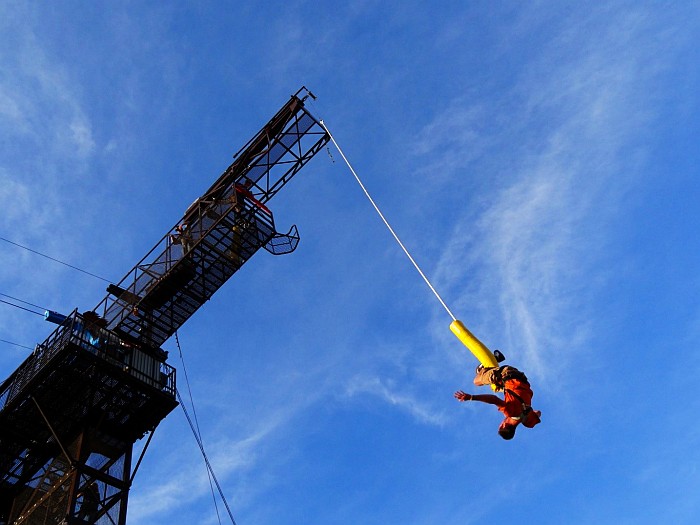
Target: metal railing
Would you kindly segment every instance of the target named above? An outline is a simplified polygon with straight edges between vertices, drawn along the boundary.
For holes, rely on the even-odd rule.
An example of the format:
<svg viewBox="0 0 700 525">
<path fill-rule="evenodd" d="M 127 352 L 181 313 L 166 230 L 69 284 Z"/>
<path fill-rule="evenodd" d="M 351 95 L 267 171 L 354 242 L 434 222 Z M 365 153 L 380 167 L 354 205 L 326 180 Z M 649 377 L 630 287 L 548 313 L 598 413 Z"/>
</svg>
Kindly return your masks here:
<svg viewBox="0 0 700 525">
<path fill-rule="evenodd" d="M 145 383 L 175 397 L 175 369 L 150 353 L 124 341 L 114 333 L 87 320 L 75 310 L 49 336 L 44 342 L 36 346 L 33 352 L 0 387 L 0 411 L 21 393 L 25 388 L 67 345 L 72 344 L 109 363 Z"/>
</svg>

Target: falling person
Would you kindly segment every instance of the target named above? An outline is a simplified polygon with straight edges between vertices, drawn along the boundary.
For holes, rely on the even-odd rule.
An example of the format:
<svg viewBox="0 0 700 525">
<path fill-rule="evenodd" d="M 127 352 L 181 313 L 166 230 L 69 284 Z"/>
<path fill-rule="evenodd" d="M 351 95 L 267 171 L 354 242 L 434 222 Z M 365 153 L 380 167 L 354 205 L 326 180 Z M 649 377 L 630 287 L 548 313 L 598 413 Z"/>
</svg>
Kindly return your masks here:
<svg viewBox="0 0 700 525">
<path fill-rule="evenodd" d="M 493 385 L 495 392 L 503 392 L 504 399 L 492 394 L 469 394 L 460 390 L 454 393 L 454 397 L 461 402 L 468 401 L 478 401 L 496 406 L 504 415 L 504 419 L 499 426 L 498 433 L 503 439 L 509 440 L 514 437 L 517 426 L 522 423 L 526 427 L 531 428 L 540 423 L 541 412 L 532 409 L 531 404 L 533 393 L 528 380 L 524 373 L 512 366 L 490 367 L 486 368 L 482 365 L 478 365 L 473 383 L 478 386 Z"/>
</svg>

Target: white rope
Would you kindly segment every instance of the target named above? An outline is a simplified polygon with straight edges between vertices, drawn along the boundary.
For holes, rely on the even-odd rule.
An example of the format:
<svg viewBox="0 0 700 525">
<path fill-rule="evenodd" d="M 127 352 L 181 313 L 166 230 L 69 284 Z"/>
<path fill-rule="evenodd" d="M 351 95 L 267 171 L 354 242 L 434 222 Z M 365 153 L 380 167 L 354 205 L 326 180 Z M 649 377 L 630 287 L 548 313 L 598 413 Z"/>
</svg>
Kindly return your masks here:
<svg viewBox="0 0 700 525">
<path fill-rule="evenodd" d="M 320 120 L 320 124 L 325 129 L 334 145 L 340 154 L 372 205 L 397 242 L 433 293 L 453 320 L 456 321 L 456 318 L 415 261 L 386 219 L 376 204 L 339 146 L 323 120 Z"/>
</svg>

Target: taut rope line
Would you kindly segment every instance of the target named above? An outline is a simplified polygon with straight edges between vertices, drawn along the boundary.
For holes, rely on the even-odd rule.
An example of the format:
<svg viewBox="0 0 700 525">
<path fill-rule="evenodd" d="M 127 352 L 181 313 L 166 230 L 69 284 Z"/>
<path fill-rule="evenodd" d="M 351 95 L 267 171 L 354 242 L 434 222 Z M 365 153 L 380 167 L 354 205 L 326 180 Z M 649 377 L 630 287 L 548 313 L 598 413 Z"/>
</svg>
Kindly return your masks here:
<svg viewBox="0 0 700 525">
<path fill-rule="evenodd" d="M 334 145 L 338 151 L 363 191 L 374 208 L 399 245 L 423 279 L 452 319 L 454 321 L 458 320 L 445 303 L 404 245 L 398 236 L 388 222 L 376 204 L 339 146 L 323 120 L 320 121 L 321 126 L 325 129 Z"/>
</svg>

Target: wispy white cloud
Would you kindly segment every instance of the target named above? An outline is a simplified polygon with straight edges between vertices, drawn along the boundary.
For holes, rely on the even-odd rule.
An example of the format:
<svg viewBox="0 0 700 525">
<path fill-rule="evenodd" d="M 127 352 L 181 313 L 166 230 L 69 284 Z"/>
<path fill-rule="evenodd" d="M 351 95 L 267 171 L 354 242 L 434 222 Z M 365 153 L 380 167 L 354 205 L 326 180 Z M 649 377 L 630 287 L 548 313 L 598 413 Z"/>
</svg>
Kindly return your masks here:
<svg viewBox="0 0 700 525">
<path fill-rule="evenodd" d="M 418 395 L 411 395 L 405 390 L 398 388 L 391 379 L 386 379 L 376 376 L 359 376 L 352 379 L 346 386 L 346 396 L 353 397 L 363 395 L 370 395 L 389 405 L 409 414 L 421 423 L 439 426 L 443 426 L 447 419 L 446 415 L 437 412 Z"/>
<path fill-rule="evenodd" d="M 157 471 L 147 473 L 148 482 L 145 488 L 133 494 L 130 500 L 129 516 L 134 523 L 151 523 L 154 516 L 172 513 L 204 497 L 210 497 L 211 487 L 209 478 L 205 470 L 203 459 L 196 449 L 192 435 L 187 435 L 185 440 L 176 447 L 175 454 L 170 455 L 171 461 L 162 461 L 157 466 Z M 217 479 L 227 487 L 229 477 L 237 474 L 241 477 L 256 464 L 256 449 L 264 435 L 256 434 L 237 441 L 219 439 L 214 442 L 205 443 L 205 448 Z M 241 506 L 246 499 L 238 491 L 232 495 L 227 493 L 227 498 Z M 206 522 L 206 517 L 202 517 L 201 523 Z M 214 490 L 219 498 L 217 489 L 214 485 Z M 156 481 L 166 479 L 165 483 Z"/>
<path fill-rule="evenodd" d="M 0 169 L 0 204 L 4 209 L 3 220 L 9 223 L 16 223 L 25 219 L 31 214 L 31 194 L 30 189 L 27 184 L 10 176 L 5 169 Z"/>
<path fill-rule="evenodd" d="M 66 72 L 61 64 L 47 55 L 35 34 L 30 18 L 27 23 L 16 25 L 3 25 L 3 41 L 6 45 L 0 55 L 5 73 L 0 79 L 0 129 L 6 140 L 3 144 L 3 161 L 4 177 L 23 184 L 38 196 L 44 197 L 42 210 L 49 205 L 52 217 L 60 214 L 61 185 L 52 179 L 60 172 L 63 184 L 83 175 L 87 160 L 95 148 L 91 121 L 82 106 L 78 92 L 79 86 Z M 7 200 L 1 204 L 11 208 L 12 201 Z M 61 166 L 67 166 L 64 174 Z"/>
<path fill-rule="evenodd" d="M 279 479 L 269 474 L 270 469 L 281 469 L 302 435 L 297 423 L 325 397 L 332 397 L 332 387 L 336 377 L 329 368 L 336 359 L 331 355 L 330 362 L 322 359 L 305 369 L 303 374 L 293 368 L 287 369 L 280 361 L 264 382 L 252 381 L 250 385 L 234 368 L 227 371 L 223 365 L 219 370 L 215 382 L 193 383 L 199 420 L 208 422 L 203 428 L 203 441 L 208 457 L 234 511 L 245 509 L 261 495 L 275 486 Z M 186 435 L 156 466 L 157 470 L 142 474 L 144 487 L 130 499 L 130 522 L 147 524 L 152 522 L 153 516 L 174 513 L 210 496 L 210 485 L 204 470 L 202 458 L 182 414 L 172 414 L 170 418 L 180 420 L 177 424 Z M 208 523 L 210 517 L 199 515 L 197 523 Z M 161 478 L 169 480 L 165 487 L 156 481 Z M 274 391 L 265 391 L 269 384 L 275 384 Z M 305 344 L 295 339 L 293 346 Z"/>
<path fill-rule="evenodd" d="M 206 434 L 202 436 L 209 460 L 230 504 L 236 509 L 246 508 L 255 498 L 275 484 L 277 480 L 265 476 L 265 463 L 279 462 L 282 455 L 278 446 L 280 441 L 293 442 L 295 432 L 292 423 L 307 406 L 300 396 L 295 400 L 277 400 L 274 408 L 252 410 L 241 418 L 248 422 L 244 430 L 231 422 L 229 415 L 205 411 L 207 419 L 219 420 L 212 438 Z M 140 474 L 145 477 L 144 488 L 130 498 L 130 523 L 151 523 L 154 516 L 172 513 L 189 506 L 197 500 L 210 497 L 211 487 L 201 456 L 188 427 L 187 434 L 156 466 L 156 470 Z M 184 429 L 184 419 L 181 414 L 173 414 L 171 418 L 181 418 L 180 425 Z M 201 515 L 199 523 L 207 523 L 209 518 Z M 168 479 L 167 484 L 158 483 L 157 479 Z"/>
<path fill-rule="evenodd" d="M 631 11 L 603 23 L 586 19 L 551 25 L 559 37 L 533 48 L 545 51 L 513 73 L 514 83 L 501 93 L 456 96 L 442 104 L 434 99 L 419 106 L 421 111 L 435 110 L 435 118 L 418 134 L 412 151 L 419 178 L 430 175 L 430 181 L 419 186 L 421 205 L 430 206 L 423 192 L 462 194 L 470 207 L 460 215 L 438 265 L 435 282 L 447 298 L 459 297 L 453 308 L 481 338 L 502 348 L 514 364 L 522 363 L 528 373 L 552 379 L 552 362 L 566 368 L 569 356 L 584 352 L 596 322 L 590 301 L 609 276 L 599 263 L 610 237 L 611 222 L 635 181 L 624 169 L 631 166 L 628 156 L 645 125 L 654 120 L 654 109 L 647 104 L 664 39 L 649 32 L 644 16 Z M 260 298 L 261 288 L 240 296 L 222 318 L 202 312 L 212 324 L 200 325 L 202 360 L 216 359 L 215 382 L 209 374 L 200 376 L 203 397 L 200 417 L 209 424 L 204 437 L 208 453 L 235 511 L 269 496 L 289 467 L 300 466 L 293 447 L 305 439 L 299 425 L 314 415 L 346 406 L 395 411 L 427 430 L 448 432 L 450 419 L 441 407 L 457 405 L 444 385 L 445 377 L 469 371 L 461 354 L 444 350 L 458 345 L 443 322 L 429 323 L 440 348 L 433 355 L 417 350 L 423 327 L 391 328 L 390 314 L 376 307 L 382 294 L 397 296 L 391 310 L 404 310 L 415 298 L 399 289 L 405 282 L 391 282 L 376 269 L 386 261 L 370 261 L 369 235 L 353 209 L 345 219 L 356 228 L 347 244 L 337 238 L 337 225 L 323 250 L 336 253 L 311 269 L 315 279 L 326 272 L 333 275 L 321 284 L 295 279 L 299 302 L 281 285 L 275 298 Z M 26 62 L 8 61 L 33 92 L 27 100 L 16 84 L 0 81 L 0 117 L 19 143 L 48 151 L 40 161 L 23 165 L 24 173 L 40 173 L 55 160 L 70 158 L 69 166 L 85 166 L 98 151 L 128 156 L 129 133 L 97 133 L 67 71 L 43 54 L 33 38 L 24 39 Z M 173 522 L 209 522 L 212 518 L 200 515 L 188 521 L 188 509 L 204 507 L 210 488 L 193 440 L 183 422 L 171 425 L 174 413 L 164 425 L 177 428 L 160 449 L 151 451 L 137 480 L 147 482 L 130 496 L 129 522 L 148 524 L 172 517 Z M 14 200 L 12 212 L 0 217 L 14 225 L 28 219 L 42 247 L 66 247 L 67 240 L 49 227 L 66 215 L 60 207 L 61 178 L 49 170 L 42 182 L 16 176 L 18 163 L 0 165 L 0 179 L 8 182 L 0 198 Z M 303 45 L 307 21 L 296 18 L 274 19 L 276 31 L 287 31 L 266 44 L 268 58 L 287 57 L 290 63 L 274 62 L 269 76 L 328 63 L 344 64 L 361 91 L 371 74 L 357 67 L 359 59 L 340 52 L 360 18 L 349 28 L 338 22 L 343 40 L 326 28 L 324 36 L 335 43 L 320 55 L 284 49 Z M 239 352 L 241 361 L 226 361 L 220 356 L 236 345 L 206 339 L 230 324 L 243 325 L 238 313 L 266 316 L 278 308 L 277 297 L 284 297 L 296 322 L 265 329 L 283 334 L 273 343 L 268 339 Z M 159 90 L 126 69 L 124 106 L 132 106 L 117 128 L 128 129 L 131 117 L 145 109 L 139 91 L 148 89 L 155 101 Z M 177 60 L 166 45 L 150 56 L 173 61 L 173 79 L 154 79 L 153 86 L 167 84 L 170 102 L 179 90 Z M 344 104 L 343 110 L 361 122 L 376 116 L 377 106 Z M 376 79 L 407 98 L 414 98 L 409 85 L 389 75 Z M 470 499 L 451 522 L 461 523 L 484 507 Z M 464 23 L 451 27 L 450 50 L 460 54 Z M 251 364 L 243 355 L 264 352 L 275 344 L 278 351 L 264 354 L 275 362 L 267 368 L 262 357 Z M 36 125 L 38 116 L 61 105 L 46 131 Z M 273 275 L 247 273 L 239 281 L 259 279 L 272 288 Z M 41 196 L 47 196 L 39 214 L 31 197 L 42 183 Z M 171 37 L 160 18 L 153 26 L 160 41 Z M 407 339 L 406 348 L 387 348 L 386 339 Z M 335 214 L 329 204 L 325 214 L 313 208 L 309 221 Z M 357 311 L 372 309 L 381 320 L 369 321 Z M 341 271 L 348 260 L 366 275 Z M 123 16 L 124 37 L 133 36 L 130 20 Z M 489 191 L 469 192 L 475 179 Z M 267 322 L 278 322 L 284 314 L 277 312 Z M 369 130 L 365 122 L 349 134 Z M 203 55 L 190 48 L 193 61 Z M 592 268 L 594 280 L 582 282 Z M 247 325 L 244 338 L 255 339 Z M 7 271 L 8 282 L 20 272 Z M 323 287 L 338 290 L 333 298 Z M 104 148 L 95 137 L 106 137 Z M 389 123 L 380 132 L 392 133 Z M 371 279 L 372 286 L 357 285 Z M 438 222 L 444 214 L 429 217 Z"/>
<path fill-rule="evenodd" d="M 492 114 L 488 113 L 488 107 L 461 97 L 451 101 L 434 120 L 420 129 L 411 147 L 411 155 L 423 160 L 419 168 L 420 173 L 429 177 L 430 185 L 442 188 L 444 184 L 454 182 L 455 175 L 459 176 L 466 166 L 471 165 L 492 148 L 497 141 L 493 136 L 494 123 Z M 443 155 L 434 155 L 438 151 L 443 151 Z M 431 159 L 426 165 L 425 158 Z"/>
<path fill-rule="evenodd" d="M 405 348 L 367 346 L 372 358 L 357 348 L 344 348 L 341 342 L 330 352 L 310 335 L 299 333 L 286 342 L 285 348 L 295 348 L 294 356 L 277 356 L 274 366 L 253 372 L 245 372 L 222 362 L 215 383 L 198 381 L 193 385 L 200 419 L 208 422 L 204 437 L 205 446 L 217 476 L 235 510 L 244 511 L 280 484 L 280 472 L 290 468 L 299 459 L 295 450 L 303 444 L 310 414 L 332 410 L 336 407 L 379 407 L 383 410 L 397 410 L 418 424 L 442 427 L 448 423 L 448 416 L 431 404 L 431 400 L 408 386 L 406 367 L 410 352 Z M 205 476 L 173 476 L 168 472 L 200 472 L 202 468 L 198 452 L 189 434 L 166 459 L 159 462 L 157 471 L 140 474 L 147 477 L 142 488 L 130 498 L 130 522 L 149 524 L 155 515 L 189 507 L 194 502 L 209 498 L 209 486 Z M 166 488 L 154 486 L 155 480 L 161 477 L 169 480 Z M 158 500 L 161 490 L 167 490 L 168 497 L 163 501 Z M 206 392 L 205 396 L 198 396 L 196 392 Z M 181 414 L 173 414 L 172 418 L 181 418 Z"/>
<path fill-rule="evenodd" d="M 46 151 L 64 161 L 70 158 L 84 159 L 94 151 L 95 143 L 92 137 L 92 124 L 82 108 L 76 90 L 76 86 L 60 64 L 48 57 L 33 31 L 32 24 L 25 24 L 6 29 L 6 40 L 14 36 L 15 46 L 8 47 L 0 57 L 7 74 L 0 81 L 0 124 L 6 137 L 21 139 L 29 137 L 33 146 L 44 156 Z"/>
<path fill-rule="evenodd" d="M 82 257 L 78 236 L 67 233 L 74 230 L 73 218 L 83 219 L 87 214 L 75 207 L 66 206 L 66 202 L 79 203 L 85 194 L 85 210 L 90 206 L 87 190 L 82 187 L 96 148 L 92 121 L 84 107 L 80 92 L 80 82 L 73 78 L 59 58 L 50 55 L 36 30 L 36 13 L 29 7 L 14 2 L 0 7 L 0 129 L 0 233 L 3 237 L 62 259 L 77 263 Z M 73 308 L 73 300 L 68 307 L 63 304 L 64 295 L 79 295 L 83 288 L 59 291 L 58 277 L 65 272 L 64 268 L 2 241 L 0 248 L 0 291 L 49 308 Z M 38 317 L 28 322 L 28 313 L 1 304 L 0 321 L 0 337 L 31 347 L 47 333 L 47 326 Z"/>
<path fill-rule="evenodd" d="M 629 154 L 645 138 L 647 124 L 653 121 L 654 74 L 661 68 L 666 40 L 653 29 L 644 11 L 622 14 L 601 33 L 598 20 L 572 27 L 566 26 L 521 75 L 510 91 L 474 102 L 462 98 L 453 101 L 419 136 L 419 145 L 431 163 L 449 163 L 450 169 L 458 169 L 449 155 L 439 156 L 438 146 L 447 142 L 452 150 L 487 152 L 475 165 L 472 157 L 456 159 L 469 164 L 469 171 L 483 170 L 479 175 L 493 178 L 490 200 L 468 203 L 481 211 L 478 215 L 469 211 L 458 221 L 438 267 L 438 280 L 460 297 L 457 309 L 475 316 L 480 323 L 476 331 L 503 346 L 507 355 L 537 376 L 555 376 L 557 367 L 567 367 L 568 357 L 585 349 L 595 322 L 591 302 L 609 275 L 607 269 L 597 266 L 604 258 L 604 250 L 615 228 L 615 215 L 624 209 L 630 189 L 641 182 L 636 178 L 637 156 Z M 507 121 L 499 106 L 508 107 L 509 127 L 479 136 L 475 121 L 485 105 L 494 121 Z M 520 101 L 514 112 L 512 100 Z"/>
</svg>

